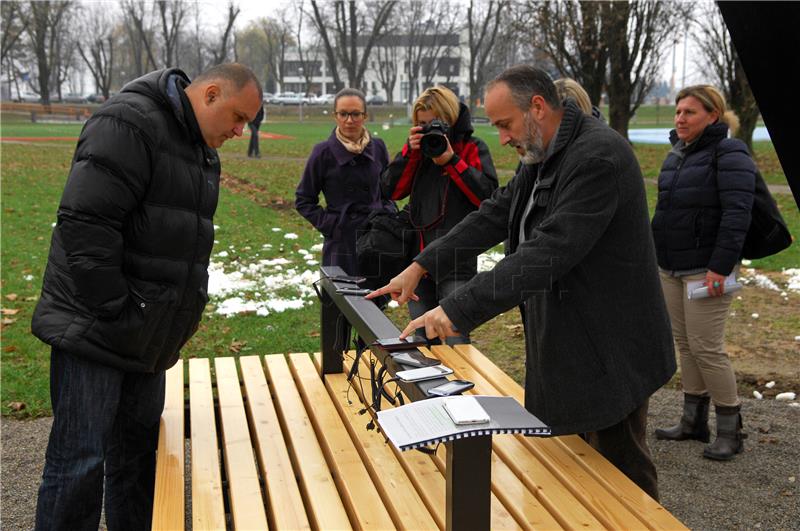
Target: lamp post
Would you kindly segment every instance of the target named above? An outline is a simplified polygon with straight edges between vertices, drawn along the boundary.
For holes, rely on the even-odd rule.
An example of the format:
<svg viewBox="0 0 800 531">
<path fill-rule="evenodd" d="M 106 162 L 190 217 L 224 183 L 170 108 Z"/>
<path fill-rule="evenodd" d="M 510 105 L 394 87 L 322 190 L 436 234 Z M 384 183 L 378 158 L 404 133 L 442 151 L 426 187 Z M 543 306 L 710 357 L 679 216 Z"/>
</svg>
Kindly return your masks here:
<svg viewBox="0 0 800 531">
<path fill-rule="evenodd" d="M 300 85 L 301 87 L 301 95 L 299 105 L 299 121 L 302 123 L 304 119 L 303 114 L 303 110 L 305 97 L 305 93 L 304 83 L 302 80 L 304 71 L 303 67 L 299 67 L 298 72 L 301 79 Z"/>
</svg>

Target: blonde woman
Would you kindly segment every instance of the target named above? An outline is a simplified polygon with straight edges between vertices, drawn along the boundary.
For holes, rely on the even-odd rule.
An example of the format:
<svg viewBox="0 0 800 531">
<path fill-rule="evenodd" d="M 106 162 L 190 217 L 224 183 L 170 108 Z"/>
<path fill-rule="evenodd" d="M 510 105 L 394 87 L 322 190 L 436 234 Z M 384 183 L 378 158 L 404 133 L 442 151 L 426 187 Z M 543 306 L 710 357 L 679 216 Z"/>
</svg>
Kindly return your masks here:
<svg viewBox="0 0 800 531">
<path fill-rule="evenodd" d="M 708 421 L 710 401 L 714 403 L 716 411 L 717 439 L 703 451 L 705 457 L 717 460 L 729 460 L 742 451 L 744 438 L 735 374 L 725 350 L 724 327 L 733 295 L 725 291 L 725 278 L 737 271 L 746 234 L 750 224 L 755 182 L 755 165 L 744 143 L 737 139 L 727 138 L 729 130 L 735 131 L 738 124 L 735 114 L 727 110 L 725 100 L 720 91 L 710 85 L 697 85 L 681 89 L 676 98 L 675 130 L 670 133 L 673 147 L 662 166 L 658 183 L 658 200 L 652 225 L 662 285 L 671 320 L 674 340 L 680 352 L 682 385 L 684 392 L 683 414 L 677 426 L 656 430 L 656 438 L 664 440 L 710 440 Z M 687 283 L 700 280 L 706 287 L 708 297 L 687 299 Z"/>
<path fill-rule="evenodd" d="M 486 144 L 474 136 L 469 110 L 452 91 L 441 85 L 425 90 L 414 103 L 412 114 L 412 122 L 407 143 L 383 173 L 382 182 L 385 195 L 397 200 L 410 196 L 408 208 L 410 220 L 416 231 L 416 251 L 421 251 L 433 241 L 445 234 L 472 211 L 499 186 L 492 159 Z M 472 278 L 477 272 L 476 258 L 472 258 L 459 264 L 455 271 L 436 282 L 429 278 L 423 279 L 416 290 L 419 300 L 409 302 L 409 312 L 413 319 L 438 306 L 439 300 L 454 292 L 459 285 Z M 448 337 L 448 344 L 469 343 L 468 335 Z M 425 336 L 424 331 L 418 331 L 418 335 Z"/>
</svg>

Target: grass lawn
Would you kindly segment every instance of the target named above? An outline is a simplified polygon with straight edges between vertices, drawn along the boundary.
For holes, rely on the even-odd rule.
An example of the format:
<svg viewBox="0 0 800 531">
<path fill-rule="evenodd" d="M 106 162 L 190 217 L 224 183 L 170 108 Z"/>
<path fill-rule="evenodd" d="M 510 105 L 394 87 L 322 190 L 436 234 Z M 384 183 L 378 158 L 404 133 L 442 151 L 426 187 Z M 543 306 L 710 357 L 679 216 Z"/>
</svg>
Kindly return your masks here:
<svg viewBox="0 0 800 531">
<path fill-rule="evenodd" d="M 2 413 L 18 416 L 49 415 L 49 349 L 30 334 L 30 320 L 39 292 L 58 201 L 65 181 L 80 124 L 31 124 L 26 117 L 3 114 L 0 123 L 2 137 L 49 137 L 41 142 L 3 142 L 2 149 L 2 224 L 0 233 L 2 276 Z M 246 159 L 247 139 L 231 140 L 221 151 L 224 184 L 215 222 L 218 226 L 213 260 L 229 271 L 266 259 L 287 258 L 296 267 L 309 268 L 299 261 L 304 252 L 321 241 L 319 235 L 293 210 L 294 190 L 312 146 L 330 135 L 332 122 L 312 121 L 300 124 L 283 121 L 268 121 L 261 130 L 292 138 L 262 141 L 262 159 Z M 212 299 L 198 333 L 183 350 L 184 357 L 210 357 L 224 355 L 318 351 L 319 347 L 319 306 L 312 298 L 300 309 L 272 312 L 264 318 L 253 313 L 226 318 L 215 312 L 220 301 Z M 510 340 L 522 333 L 516 315 L 510 312 L 484 325 L 476 335 L 477 345 L 519 380 L 520 351 L 509 347 Z M 478 125 L 475 133 L 486 141 L 493 153 L 502 184 L 508 181 L 517 163 L 514 151 L 500 146 L 496 132 L 488 126 Z M 635 145 L 646 177 L 655 178 L 668 147 L 664 146 Z M 756 157 L 768 181 L 785 183 L 771 144 L 756 146 Z M 369 128 L 385 141 L 392 156 L 400 149 L 407 133 L 407 125 L 384 129 L 377 120 Z M 775 257 L 754 263 L 755 267 L 773 270 L 800 265 L 798 245 Z M 791 195 L 779 195 L 778 200 L 794 234 L 800 234 L 800 216 Z M 398 323 L 406 321 L 405 308 L 390 312 Z M 655 185 L 646 184 L 651 208 L 654 202 Z M 23 403 L 26 408 L 15 412 L 12 403 Z M 297 239 L 286 239 L 287 232 L 297 234 Z M 245 291 L 244 300 L 254 295 Z"/>
</svg>

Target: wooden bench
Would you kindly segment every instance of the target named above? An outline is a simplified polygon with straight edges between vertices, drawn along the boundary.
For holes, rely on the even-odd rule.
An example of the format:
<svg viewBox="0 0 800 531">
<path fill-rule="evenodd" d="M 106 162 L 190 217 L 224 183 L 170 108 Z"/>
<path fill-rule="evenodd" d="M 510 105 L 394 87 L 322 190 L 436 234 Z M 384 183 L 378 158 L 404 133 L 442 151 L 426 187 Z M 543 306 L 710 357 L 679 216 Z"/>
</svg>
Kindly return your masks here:
<svg viewBox="0 0 800 531">
<path fill-rule="evenodd" d="M 76 106 L 64 104 L 53 103 L 46 105 L 39 103 L 16 103 L 4 102 L 0 108 L 5 112 L 30 113 L 31 121 L 35 123 L 40 115 L 58 116 L 71 120 L 82 121 L 87 119 L 91 116 L 91 112 L 89 108 L 84 106 Z"/>
<path fill-rule="evenodd" d="M 240 357 L 236 358 L 192 359 L 168 370 L 166 401 L 160 429 L 153 522 L 153 529 L 183 529 L 190 501 L 185 498 L 184 453 L 190 453 L 191 520 L 193 529 L 390 529 L 446 529 L 446 449 L 440 444 L 435 454 L 396 451 L 376 429 L 365 429 L 370 417 L 364 413 L 360 385 L 349 386 L 346 373 L 321 375 L 320 357 L 301 354 Z M 491 529 L 602 529 L 680 529 L 685 527 L 577 436 L 542 438 L 503 435 L 492 438 L 491 499 Z M 454 369 L 455 376 L 476 382 L 474 393 L 508 395 L 522 401 L 522 388 L 472 346 L 423 348 L 424 354 L 435 357 Z M 359 377 L 368 377 L 366 363 L 359 363 Z M 184 368 L 188 367 L 188 388 L 184 383 Z"/>
</svg>

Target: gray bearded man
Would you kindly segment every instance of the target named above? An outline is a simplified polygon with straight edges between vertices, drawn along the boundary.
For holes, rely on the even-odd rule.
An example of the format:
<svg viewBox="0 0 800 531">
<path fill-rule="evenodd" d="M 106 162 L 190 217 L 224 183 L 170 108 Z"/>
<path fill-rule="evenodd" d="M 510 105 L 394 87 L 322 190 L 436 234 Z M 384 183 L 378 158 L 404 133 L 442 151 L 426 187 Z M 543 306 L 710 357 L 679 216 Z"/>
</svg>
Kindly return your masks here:
<svg viewBox="0 0 800 531">
<path fill-rule="evenodd" d="M 598 120 L 583 113 L 571 99 L 560 103 L 553 82 L 545 72 L 529 66 L 516 66 L 504 72 L 488 85 L 485 98 L 486 114 L 498 130 L 502 144 L 517 148 L 523 164 L 515 177 L 454 228 L 423 251 L 407 269 L 369 297 L 388 293 L 401 304 L 412 298 L 418 282 L 426 273 L 436 280 L 454 268 L 456 263 L 508 240 L 508 253 L 491 271 L 480 273 L 432 310 L 409 323 L 401 337 L 423 327 L 430 339 L 468 332 L 497 315 L 519 305 L 526 333 L 525 407 L 552 427 L 554 435 L 578 433 L 651 496 L 658 500 L 657 477 L 646 442 L 646 421 L 649 396 L 669 380 L 676 368 L 669 322 L 660 286 L 641 170 L 628 142 Z"/>
</svg>

